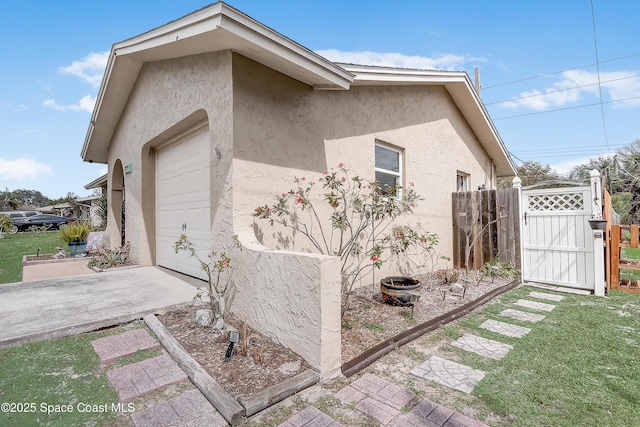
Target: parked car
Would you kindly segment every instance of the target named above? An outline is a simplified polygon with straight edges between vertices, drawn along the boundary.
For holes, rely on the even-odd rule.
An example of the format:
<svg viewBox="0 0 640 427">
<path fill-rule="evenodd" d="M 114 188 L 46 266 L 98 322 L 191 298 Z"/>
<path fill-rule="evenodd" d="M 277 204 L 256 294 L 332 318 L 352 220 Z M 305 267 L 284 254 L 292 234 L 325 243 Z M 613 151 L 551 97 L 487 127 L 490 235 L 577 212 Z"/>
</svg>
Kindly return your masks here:
<svg viewBox="0 0 640 427">
<path fill-rule="evenodd" d="M 14 225 L 12 229 L 7 231 L 11 234 L 15 234 L 21 229 L 21 225 L 29 218 L 36 215 L 40 214 L 40 212 L 33 210 L 25 210 L 23 211 L 12 211 L 0 212 L 0 215 L 9 215 Z"/>
<path fill-rule="evenodd" d="M 34 226 L 40 227 L 46 225 L 48 229 L 55 230 L 53 229 L 58 229 L 62 226 L 77 221 L 77 218 L 58 216 L 60 215 L 46 214 L 37 214 L 39 215 L 34 215 L 27 218 L 22 222 L 17 225 L 20 231 L 24 231 L 29 229 L 29 227 Z"/>
</svg>

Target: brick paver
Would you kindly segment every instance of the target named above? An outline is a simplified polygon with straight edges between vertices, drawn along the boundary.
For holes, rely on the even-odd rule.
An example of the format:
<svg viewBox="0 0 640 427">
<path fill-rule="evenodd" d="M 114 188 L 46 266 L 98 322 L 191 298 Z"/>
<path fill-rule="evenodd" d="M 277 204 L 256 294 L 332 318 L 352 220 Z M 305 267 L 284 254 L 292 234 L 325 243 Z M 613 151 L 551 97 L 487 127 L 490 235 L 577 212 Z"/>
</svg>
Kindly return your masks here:
<svg viewBox="0 0 640 427">
<path fill-rule="evenodd" d="M 121 402 L 129 402 L 158 388 L 171 384 L 187 381 L 188 377 L 169 355 L 165 354 L 164 355 L 114 369 L 107 372 L 107 378 L 118 394 Z"/>
<path fill-rule="evenodd" d="M 201 426 L 226 427 L 228 424 L 224 418 L 220 415 L 198 390 L 191 390 L 167 401 L 158 404 L 143 411 L 132 414 L 131 419 L 136 427 L 176 426 Z"/>
<path fill-rule="evenodd" d="M 280 427 L 340 427 L 342 425 L 313 406 L 309 406 L 279 426 Z"/>
<path fill-rule="evenodd" d="M 529 333 L 532 329 L 504 322 L 497 321 L 492 319 L 488 319 L 480 325 L 480 329 L 481 328 L 494 332 L 507 336 L 519 338 Z"/>
<path fill-rule="evenodd" d="M 91 343 L 102 364 L 111 362 L 119 358 L 131 355 L 141 350 L 156 349 L 160 348 L 159 343 L 144 329 L 136 329 L 127 332 L 98 339 L 91 342 Z"/>
</svg>

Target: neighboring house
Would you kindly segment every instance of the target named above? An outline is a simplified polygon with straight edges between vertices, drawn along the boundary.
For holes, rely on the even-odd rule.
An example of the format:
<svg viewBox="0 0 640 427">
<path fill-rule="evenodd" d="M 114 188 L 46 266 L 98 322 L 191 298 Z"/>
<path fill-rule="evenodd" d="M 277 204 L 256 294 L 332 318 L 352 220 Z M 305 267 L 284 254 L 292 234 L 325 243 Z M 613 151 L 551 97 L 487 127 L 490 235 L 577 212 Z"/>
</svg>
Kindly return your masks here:
<svg viewBox="0 0 640 427">
<path fill-rule="evenodd" d="M 83 198 L 78 198 L 77 202 L 84 204 L 83 215 L 83 219 L 90 219 L 92 227 L 102 227 L 107 224 L 103 224 L 103 218 L 100 211 L 100 203 L 101 195 L 107 194 L 107 186 L 108 174 L 105 174 L 84 186 L 85 189 L 90 190 L 95 190 L 94 195 Z"/>
<path fill-rule="evenodd" d="M 515 175 L 514 166 L 466 72 L 411 70 L 333 63 L 223 3 L 217 3 L 113 46 L 82 151 L 84 161 L 108 164 L 109 211 L 107 232 L 112 245 L 129 240 L 132 258 L 142 265 L 159 265 L 202 278 L 198 264 L 185 253 L 175 254 L 173 244 L 182 232 L 202 248 L 219 248 L 236 233 L 245 249 L 234 255 L 240 267 L 233 271 L 237 285 L 232 310 L 240 318 L 301 355 L 326 378 L 337 375 L 340 367 L 340 270 L 337 258 L 292 251 L 266 223 L 254 222 L 253 211 L 259 205 L 273 202 L 273 194 L 291 189 L 293 176 L 317 177 L 344 161 L 352 172 L 368 178 L 398 179 L 403 185 L 412 182 L 425 199 L 407 221 L 420 223 L 443 238 L 438 249 L 445 255 L 451 255 L 451 193 L 458 190 L 495 187 L 497 176 Z"/>
</svg>

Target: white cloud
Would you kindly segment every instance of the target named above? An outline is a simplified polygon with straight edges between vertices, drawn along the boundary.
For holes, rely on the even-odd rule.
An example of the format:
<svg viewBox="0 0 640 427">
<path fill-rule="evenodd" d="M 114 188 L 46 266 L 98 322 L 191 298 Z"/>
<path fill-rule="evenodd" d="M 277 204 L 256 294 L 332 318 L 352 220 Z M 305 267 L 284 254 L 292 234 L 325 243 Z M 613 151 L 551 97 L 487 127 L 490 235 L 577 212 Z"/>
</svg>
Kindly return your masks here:
<svg viewBox="0 0 640 427">
<path fill-rule="evenodd" d="M 37 178 L 48 175 L 53 175 L 52 169 L 47 165 L 36 161 L 32 159 L 22 158 L 11 160 L 0 158 L 0 178 L 4 180 L 14 180 L 19 181 L 27 179 L 35 180 Z"/>
<path fill-rule="evenodd" d="M 591 159 L 597 159 L 601 157 L 611 157 L 617 153 L 605 153 L 593 156 L 587 156 L 565 161 L 550 165 L 552 169 L 563 175 L 568 174 L 574 167 L 585 164 L 589 163 Z"/>
<path fill-rule="evenodd" d="M 59 68 L 59 72 L 76 76 L 96 87 L 100 85 L 106 66 L 109 56 L 109 50 L 104 52 L 96 53 L 92 52 L 80 60 L 74 61 L 68 66 Z"/>
<path fill-rule="evenodd" d="M 42 105 L 52 108 L 56 110 L 61 111 L 69 110 L 78 112 L 79 111 L 85 111 L 91 113 L 94 107 L 96 99 L 90 95 L 87 95 L 80 99 L 78 103 L 65 106 L 57 103 L 55 99 L 49 99 L 44 101 Z"/>
<path fill-rule="evenodd" d="M 562 73 L 560 80 L 555 82 L 551 86 L 541 90 L 537 89 L 520 93 L 517 98 L 500 103 L 500 106 L 513 109 L 524 108 L 541 111 L 574 105 L 578 103 L 599 102 L 598 76 L 596 72 L 589 72 L 581 70 L 570 70 Z M 601 72 L 600 79 L 603 95 L 603 102 L 618 101 L 610 104 L 614 107 L 632 107 L 640 105 L 640 76 L 635 72 L 619 71 L 621 72 Z"/>
<path fill-rule="evenodd" d="M 472 61 L 479 62 L 484 62 L 484 58 L 475 58 L 461 55 L 451 54 L 440 54 L 435 57 L 415 56 L 411 56 L 398 53 L 381 53 L 368 51 L 350 52 L 341 51 L 333 49 L 327 50 L 319 50 L 315 52 L 333 62 L 349 63 L 353 64 L 418 69 L 441 70 L 460 70 L 465 68 L 464 64 Z"/>
</svg>

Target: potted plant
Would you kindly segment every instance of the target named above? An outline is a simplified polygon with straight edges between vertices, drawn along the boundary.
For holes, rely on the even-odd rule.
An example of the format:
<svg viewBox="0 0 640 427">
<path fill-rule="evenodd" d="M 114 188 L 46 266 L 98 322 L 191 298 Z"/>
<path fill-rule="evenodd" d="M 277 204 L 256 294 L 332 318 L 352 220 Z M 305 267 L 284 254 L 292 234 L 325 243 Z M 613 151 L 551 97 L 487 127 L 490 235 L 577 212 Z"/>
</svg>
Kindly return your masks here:
<svg viewBox="0 0 640 427">
<path fill-rule="evenodd" d="M 607 220 L 603 219 L 595 218 L 590 218 L 588 221 L 590 226 L 592 230 L 606 230 Z"/>
<path fill-rule="evenodd" d="M 75 256 L 86 253 L 86 249 L 87 241 L 90 230 L 89 222 L 77 221 L 60 228 L 60 237 L 68 244 L 70 255 Z"/>
</svg>

